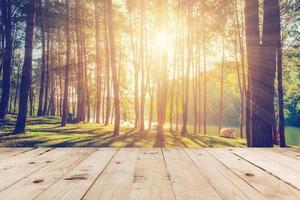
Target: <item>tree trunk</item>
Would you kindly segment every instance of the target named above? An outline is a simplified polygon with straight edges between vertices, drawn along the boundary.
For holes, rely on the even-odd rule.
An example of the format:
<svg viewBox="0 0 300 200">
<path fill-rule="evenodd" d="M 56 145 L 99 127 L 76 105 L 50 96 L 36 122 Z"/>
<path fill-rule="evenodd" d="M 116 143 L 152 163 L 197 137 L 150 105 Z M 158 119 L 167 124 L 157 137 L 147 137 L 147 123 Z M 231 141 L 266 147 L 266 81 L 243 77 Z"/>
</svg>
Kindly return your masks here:
<svg viewBox="0 0 300 200">
<path fill-rule="evenodd" d="M 235 52 L 236 64 L 238 80 L 240 93 L 240 138 L 243 138 L 243 134 L 244 114 L 244 110 L 245 110 L 244 106 L 245 102 L 246 86 L 245 66 L 244 46 L 243 37 L 242 38 L 243 32 L 243 28 L 244 24 L 243 21 L 243 17 L 240 24 L 239 20 L 238 7 L 238 0 L 235 0 L 234 4 L 235 10 L 235 39 L 234 43 L 235 47 Z M 242 82 L 239 68 L 238 64 L 237 47 L 239 44 L 239 49 L 241 58 L 242 76 Z M 240 31 L 240 26 L 242 27 Z"/>
<path fill-rule="evenodd" d="M 141 41 L 140 48 L 140 61 L 141 79 L 141 90 L 140 115 L 139 131 L 144 131 L 144 117 L 145 99 L 145 75 L 144 56 L 144 19 L 144 1 L 141 1 L 141 32 L 140 43 Z"/>
<path fill-rule="evenodd" d="M 9 100 L 10 92 L 10 86 L 12 66 L 12 4 L 11 0 L 2 0 L 2 5 L 3 13 L 2 11 L 4 21 L 5 31 L 4 30 L 5 38 L 5 47 L 4 51 L 3 70 L 2 91 L 1 97 L 0 108 L 0 119 L 4 119 L 8 109 Z"/>
<path fill-rule="evenodd" d="M 100 123 L 101 97 L 101 87 L 102 83 L 101 74 L 101 69 L 100 44 L 100 33 L 99 18 L 100 18 L 98 10 L 99 8 L 98 4 L 98 0 L 94 0 L 95 12 L 95 31 L 96 49 L 96 106 L 95 104 L 96 112 L 96 123 Z"/>
<path fill-rule="evenodd" d="M 207 88 L 206 83 L 206 35 L 204 30 L 203 35 L 203 56 L 204 66 L 204 70 L 203 87 L 204 87 L 203 92 L 203 116 L 204 114 L 203 119 L 204 136 L 205 135 L 207 134 L 207 107 L 206 103 L 207 99 L 206 93 Z"/>
<path fill-rule="evenodd" d="M 13 113 L 16 114 L 16 110 L 17 98 L 18 97 L 20 84 L 19 85 L 20 79 L 20 67 L 21 69 L 20 65 L 17 65 L 17 78 L 16 89 L 14 99 Z"/>
<path fill-rule="evenodd" d="M 187 20 L 188 28 L 188 36 L 187 40 L 188 48 L 188 54 L 187 67 L 185 81 L 185 88 L 184 99 L 183 118 L 183 127 L 182 125 L 181 135 L 185 136 L 188 133 L 187 128 L 188 119 L 189 101 L 189 91 L 190 73 L 190 69 L 192 66 L 192 24 L 191 25 L 192 19 L 192 11 L 193 7 L 191 1 L 188 6 L 188 22 Z"/>
<path fill-rule="evenodd" d="M 114 31 L 112 16 L 112 0 L 107 0 L 108 20 L 107 19 L 108 25 L 109 38 L 110 52 L 111 65 L 112 77 L 113 86 L 114 98 L 114 116 L 115 114 L 114 121 L 114 136 L 118 136 L 119 135 L 120 123 L 120 109 L 119 90 L 119 82 L 117 76 L 116 64 L 115 51 L 114 34 L 113 30 Z"/>
<path fill-rule="evenodd" d="M 219 121 L 218 128 L 218 134 L 220 134 L 222 126 L 222 122 L 223 106 L 223 97 L 224 81 L 224 70 L 225 54 L 225 34 L 224 32 L 223 41 L 223 47 L 222 49 L 223 53 L 221 54 L 223 54 L 221 67 L 221 71 L 220 86 L 221 90 L 220 88 L 220 96 L 219 113 L 219 118 L 218 123 Z"/>
<path fill-rule="evenodd" d="M 30 106 L 29 111 L 29 115 L 32 116 L 34 115 L 33 106 L 34 108 L 33 102 L 34 94 L 32 84 L 31 87 L 29 89 L 29 104 Z"/>
<path fill-rule="evenodd" d="M 84 108 L 85 110 L 84 104 L 84 100 L 83 102 L 84 97 L 83 93 L 84 87 L 83 89 L 84 81 L 84 72 L 83 68 L 82 51 L 82 41 L 81 23 L 81 0 L 76 0 L 75 3 L 75 7 L 76 13 L 75 20 L 76 26 L 75 24 L 76 32 L 76 36 L 77 56 L 77 121 L 79 122 L 84 120 Z"/>
<path fill-rule="evenodd" d="M 80 26 L 82 31 L 81 36 L 82 34 L 82 41 L 81 39 L 82 45 L 81 43 L 82 48 L 82 52 L 83 70 L 83 88 L 82 107 L 82 121 L 86 121 L 85 120 L 89 121 L 90 116 L 89 113 L 89 96 L 88 77 L 88 69 L 86 55 L 86 42 L 85 33 L 82 26 L 82 23 L 80 23 Z"/>
<path fill-rule="evenodd" d="M 277 36 L 277 69 L 278 89 L 278 127 L 277 132 L 279 133 L 280 137 L 280 147 L 286 147 L 285 136 L 285 129 L 284 110 L 284 96 L 283 89 L 282 70 L 282 55 L 281 30 L 280 11 L 280 4 L 279 0 L 275 0 L 275 6 L 276 24 L 277 28 L 276 32 Z"/>
<path fill-rule="evenodd" d="M 277 43 L 276 42 L 276 37 L 274 37 L 274 31 L 276 24 L 274 20 L 274 0 L 264 0 L 264 14 L 262 45 L 260 45 L 259 32 L 259 21 L 258 8 L 259 2 L 256 0 L 247 0 L 245 5 L 246 27 L 246 34 L 248 58 L 248 63 L 250 80 L 250 84 L 252 100 L 250 128 L 251 139 L 250 146 L 253 147 L 272 147 L 273 145 L 272 133 L 273 119 L 274 85 L 276 64 L 275 53 Z"/>
<path fill-rule="evenodd" d="M 41 67 L 40 84 L 39 96 L 38 111 L 38 116 L 42 116 L 43 114 L 43 102 L 45 86 L 45 80 L 46 62 L 46 57 L 45 40 L 45 36 L 44 21 L 43 8 L 44 10 L 43 4 L 43 0 L 40 0 L 41 19 L 41 31 L 42 49 L 42 62 Z"/>
<path fill-rule="evenodd" d="M 5 27 L 3 22 L 6 20 L 6 16 L 7 8 L 6 10 L 4 5 L 3 7 L 3 2 L 7 1 L 6 0 L 2 0 L 1 3 L 2 7 L 1 12 L 1 18 L 2 22 L 0 26 L 1 30 L 0 28 L 0 35 L 1 33 L 0 40 L 0 75 L 3 67 L 4 54 L 5 44 Z"/>
<path fill-rule="evenodd" d="M 33 39 L 33 33 L 35 18 L 35 0 L 31 0 L 26 4 L 25 11 L 27 15 L 26 18 L 25 42 L 25 48 L 24 63 L 22 71 L 21 83 L 20 94 L 19 105 L 19 109 L 17 121 L 16 126 L 14 132 L 15 133 L 17 134 L 25 132 L 26 121 L 27 117 L 28 99 L 28 95 L 30 86 L 31 84 L 32 62 Z"/>
<path fill-rule="evenodd" d="M 106 33 L 105 42 L 106 60 L 106 67 L 105 71 L 106 77 L 106 104 L 105 119 L 104 124 L 107 125 L 109 124 L 109 120 L 111 112 L 111 89 L 110 77 L 111 78 L 110 72 L 111 60 L 109 38 L 108 22 L 108 18 L 106 13 L 105 18 L 105 35 Z"/>
<path fill-rule="evenodd" d="M 166 110 L 167 96 L 167 64 L 167 60 L 168 56 L 166 48 L 162 47 L 163 48 L 158 50 L 162 53 L 161 54 L 159 60 L 159 70 L 157 76 L 157 114 L 158 124 L 157 129 L 156 142 L 155 146 L 165 146 L 164 141 L 165 141 L 164 132 L 164 127 Z M 158 25 L 159 31 L 163 32 L 163 29 L 167 27 L 167 13 L 168 1 L 162 0 L 160 0 L 158 5 Z"/>
<path fill-rule="evenodd" d="M 66 57 L 65 74 L 64 89 L 63 108 L 62 118 L 61 125 L 64 126 L 66 125 L 68 116 L 68 107 L 69 100 L 68 102 L 69 90 L 69 79 L 70 61 L 70 42 L 69 23 L 69 0 L 65 0 L 66 8 L 66 17 L 65 21 L 66 25 L 65 28 L 66 42 L 67 46 L 66 51 Z"/>
<path fill-rule="evenodd" d="M 138 85 L 138 81 L 139 67 L 137 63 L 137 55 L 135 45 L 134 43 L 132 23 L 132 3 L 133 2 L 129 1 L 128 9 L 129 13 L 129 18 L 130 36 L 132 52 L 133 56 L 134 74 L 134 100 L 135 118 L 135 128 L 138 128 L 140 119 L 139 118 L 139 113 L 140 115 L 139 108 L 139 93 L 138 89 L 139 89 Z"/>
</svg>

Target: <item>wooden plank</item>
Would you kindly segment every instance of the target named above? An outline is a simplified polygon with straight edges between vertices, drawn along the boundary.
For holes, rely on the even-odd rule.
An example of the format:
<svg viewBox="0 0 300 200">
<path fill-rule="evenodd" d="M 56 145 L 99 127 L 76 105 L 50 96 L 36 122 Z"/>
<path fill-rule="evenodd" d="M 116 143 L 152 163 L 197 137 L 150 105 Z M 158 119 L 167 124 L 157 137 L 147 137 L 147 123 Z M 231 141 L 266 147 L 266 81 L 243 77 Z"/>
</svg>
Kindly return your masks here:
<svg viewBox="0 0 300 200">
<path fill-rule="evenodd" d="M 30 175 L 40 169 L 50 164 L 62 156 L 68 153 L 69 151 L 62 149 L 58 148 L 60 149 L 54 149 L 43 153 L 31 159 L 27 162 L 18 165 L 0 173 L 1 180 L 0 185 L 0 191 L 1 191 L 16 183 L 18 181 Z"/>
<path fill-rule="evenodd" d="M 136 162 L 139 151 L 137 148 L 121 148 L 115 156 L 111 161 L 107 167 L 97 179 L 90 189 L 83 198 L 88 200 L 95 199 L 114 199 L 118 200 L 123 199 L 128 199 L 130 194 L 131 186 L 134 176 Z"/>
<path fill-rule="evenodd" d="M 295 169 L 295 167 L 291 165 L 295 163 L 298 167 L 296 160 L 291 158 L 285 157 L 286 158 L 279 157 L 281 156 L 274 157 L 274 155 L 268 155 L 267 151 L 263 152 L 259 152 L 249 149 L 232 149 L 232 153 L 233 153 L 248 161 L 257 166 L 263 169 L 274 176 L 275 176 L 283 181 L 292 185 L 298 189 L 300 189 L 300 175 L 299 170 Z M 289 163 L 280 163 L 280 159 L 281 161 L 282 162 L 287 162 Z"/>
<path fill-rule="evenodd" d="M 1 173 L 6 172 L 10 169 L 16 166 L 18 166 L 23 165 L 34 162 L 32 160 L 37 157 L 51 150 L 51 148 L 36 148 L 38 149 L 34 149 L 21 154 L 16 155 L 12 157 L 9 157 L 1 161 L 0 162 L 0 176 L 1 174 Z"/>
<path fill-rule="evenodd" d="M 250 149 L 252 150 L 250 151 L 254 153 L 260 157 L 264 158 L 262 159 L 267 159 L 269 160 L 285 167 L 292 170 L 298 171 L 299 174 L 300 172 L 300 159 L 299 161 L 296 157 L 294 158 L 293 159 L 291 155 L 280 153 L 280 149 L 270 148 L 263 149 L 259 148 Z M 284 150 L 281 150 L 281 152 L 284 152 Z M 247 152 L 249 150 L 248 148 Z"/>
<path fill-rule="evenodd" d="M 277 178 L 262 170 L 251 163 L 237 156 L 232 153 L 227 149 L 206 149 L 207 151 L 226 166 L 233 171 L 244 180 L 254 188 L 268 198 L 273 199 L 300 199 L 300 195 L 299 190 L 283 182 Z"/>
<path fill-rule="evenodd" d="M 64 149 L 67 153 L 58 159 L 47 166 L 26 177 L 10 187 L 0 192 L 0 199 L 29 200 L 33 199 L 39 194 L 45 190 L 54 183 L 66 173 L 70 170 L 91 153 L 95 150 L 89 149 L 71 148 L 73 149 Z"/>
<path fill-rule="evenodd" d="M 131 188 L 130 199 L 141 200 L 139 199 L 148 200 L 161 199 L 168 200 L 175 199 L 172 188 L 171 182 L 165 165 L 163 156 L 162 152 L 160 148 L 156 148 L 154 149 L 141 149 L 137 160 L 135 173 L 133 182 Z"/>
<path fill-rule="evenodd" d="M 298 147 L 296 148 L 285 148 L 285 149 L 298 153 L 300 153 L 300 148 Z"/>
<path fill-rule="evenodd" d="M 19 154 L 24 153 L 24 152 L 32 150 L 32 148 L 2 148 L 4 147 L 0 148 L 0 161 L 9 157 L 15 156 Z"/>
<path fill-rule="evenodd" d="M 190 199 L 188 200 L 197 199 L 221 199 L 221 198 L 213 187 L 209 182 L 206 177 L 199 173 L 197 168 L 193 162 L 183 150 L 184 149 L 163 149 L 163 153 L 171 181 L 176 200 L 183 200 Z"/>
<path fill-rule="evenodd" d="M 274 149 L 269 149 L 275 152 L 277 152 L 285 155 L 295 159 L 300 160 L 300 150 L 299 152 L 291 150 L 291 148 L 272 148 Z"/>
<path fill-rule="evenodd" d="M 97 150 L 84 160 L 72 170 L 66 174 L 58 181 L 45 191 L 36 198 L 35 199 L 45 200 L 62 199 L 68 199 L 72 200 L 81 199 L 86 192 L 101 173 L 116 153 L 118 149 L 108 148 L 102 148 Z"/>
<path fill-rule="evenodd" d="M 263 195 L 256 190 L 250 185 L 242 179 L 236 174 L 223 164 L 210 155 L 208 152 L 203 149 L 185 149 L 185 150 L 197 167 L 199 172 L 211 183 L 223 200 L 224 199 L 267 199 Z"/>
</svg>

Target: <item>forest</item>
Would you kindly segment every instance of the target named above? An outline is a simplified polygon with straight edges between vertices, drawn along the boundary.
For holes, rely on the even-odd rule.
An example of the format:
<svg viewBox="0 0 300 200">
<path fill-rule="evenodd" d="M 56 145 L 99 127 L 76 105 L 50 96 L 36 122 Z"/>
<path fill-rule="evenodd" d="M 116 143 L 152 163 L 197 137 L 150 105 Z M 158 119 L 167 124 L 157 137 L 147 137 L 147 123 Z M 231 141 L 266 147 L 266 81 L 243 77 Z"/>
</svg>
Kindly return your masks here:
<svg viewBox="0 0 300 200">
<path fill-rule="evenodd" d="M 219 146 L 212 143 L 217 142 L 231 146 L 237 144 L 250 147 L 300 146 L 300 2 L 295 0 L 101 0 L 1 0 L 0 49 L 0 142 L 7 146 L 22 145 L 20 146 L 43 145 L 40 139 L 50 139 L 46 145 L 51 145 L 54 140 L 65 139 L 63 146 L 76 146 L 76 141 L 90 140 L 83 145 L 90 146 L 95 140 L 104 141 L 101 146 L 110 146 L 111 140 L 119 142 L 132 137 L 130 142 L 125 146 L 135 146 L 133 141 L 148 141 L 152 139 L 150 146 L 168 147 L 170 137 L 175 140 L 174 145 L 190 146 L 183 142 L 193 140 L 196 146 Z M 85 135 L 95 130 L 92 138 Z M 40 141 L 30 141 L 37 137 Z"/>
</svg>

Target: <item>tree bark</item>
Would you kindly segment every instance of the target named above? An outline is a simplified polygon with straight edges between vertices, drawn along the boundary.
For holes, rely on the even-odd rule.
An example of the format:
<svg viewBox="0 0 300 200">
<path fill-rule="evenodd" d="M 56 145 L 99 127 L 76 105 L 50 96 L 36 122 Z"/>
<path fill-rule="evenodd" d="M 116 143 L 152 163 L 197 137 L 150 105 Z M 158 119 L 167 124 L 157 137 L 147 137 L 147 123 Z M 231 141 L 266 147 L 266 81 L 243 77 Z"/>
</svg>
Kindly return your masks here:
<svg viewBox="0 0 300 200">
<path fill-rule="evenodd" d="M 250 147 L 272 147 L 273 145 L 272 133 L 274 105 L 274 86 L 276 63 L 275 50 L 276 52 L 276 37 L 274 37 L 274 32 L 276 28 L 276 23 L 274 15 L 274 1 L 270 0 L 264 0 L 264 15 L 262 40 L 262 44 L 260 44 L 259 31 L 259 27 L 258 0 L 247 0 L 245 5 L 246 27 L 246 35 L 248 58 L 248 63 L 250 80 L 251 96 L 251 107 L 250 130 L 251 138 Z"/>
<path fill-rule="evenodd" d="M 222 51 L 223 51 L 222 55 L 223 54 L 222 58 L 221 71 L 220 86 L 221 90 L 220 88 L 220 96 L 219 113 L 219 118 L 218 123 L 219 121 L 218 128 L 218 132 L 219 130 L 218 134 L 220 134 L 222 126 L 222 122 L 223 106 L 223 95 L 224 91 L 223 93 L 224 87 L 224 70 L 225 54 L 225 34 L 224 32 L 223 41 L 223 46 Z"/>
<path fill-rule="evenodd" d="M 111 62 L 112 80 L 113 84 L 114 100 L 114 116 L 115 114 L 114 121 L 114 136 L 118 136 L 119 135 L 120 123 L 120 109 L 119 90 L 119 82 L 117 76 L 116 61 L 115 52 L 114 31 L 112 16 L 112 0 L 107 0 L 108 20 L 109 43 L 110 47 L 110 56 Z"/>
<path fill-rule="evenodd" d="M 5 31 L 4 29 L 5 39 L 4 59 L 3 62 L 3 71 L 2 90 L 0 106 L 0 119 L 4 119 L 8 109 L 9 100 L 10 92 L 10 86 L 12 66 L 12 4 L 11 0 L 2 0 L 2 4 L 3 10 L 2 14 L 3 14 L 4 23 Z"/>
<path fill-rule="evenodd" d="M 206 79 L 207 81 L 206 72 L 206 36 L 205 31 L 204 29 L 203 36 L 203 54 L 204 70 L 203 87 L 203 117 L 203 121 L 204 135 L 208 134 L 207 133 L 207 102 L 207 93 L 206 95 L 207 90 Z"/>
<path fill-rule="evenodd" d="M 84 96 L 83 92 L 84 88 L 83 89 L 84 81 L 84 71 L 83 67 L 82 50 L 82 41 L 81 22 L 81 0 L 76 0 L 75 3 L 75 7 L 76 13 L 75 20 L 76 26 L 75 24 L 76 32 L 76 36 L 77 56 L 77 121 L 79 122 L 84 120 L 85 116 L 84 110 L 85 110 L 84 100 Z"/>
<path fill-rule="evenodd" d="M 101 93 L 102 95 L 101 88 L 102 83 L 101 74 L 101 69 L 100 44 L 100 36 L 99 15 L 98 8 L 99 10 L 98 1 L 99 0 L 94 0 L 95 14 L 95 30 L 96 48 L 96 106 L 95 104 L 96 112 L 96 123 L 100 123 L 101 102 Z"/>
<path fill-rule="evenodd" d="M 162 49 L 160 49 L 161 53 L 159 60 L 159 68 L 157 80 L 157 114 L 158 124 L 157 129 L 156 142 L 155 146 L 164 146 L 165 137 L 164 136 L 164 127 L 166 110 L 167 96 L 167 58 L 168 56 L 166 47 Z M 163 0 L 159 0 L 158 5 L 158 16 L 159 20 L 158 21 L 158 25 L 159 31 L 163 32 L 163 29 L 166 28 L 167 24 L 167 11 L 168 1 Z"/>
<path fill-rule="evenodd" d="M 110 70 L 111 62 L 110 48 L 109 39 L 108 21 L 108 17 L 106 12 L 105 19 L 105 35 L 106 35 L 105 39 L 105 43 L 106 61 L 106 67 L 105 71 L 106 79 L 106 106 L 104 122 L 105 125 L 108 125 L 111 113 L 111 84 L 110 80 L 111 76 L 110 74 L 111 68 Z"/>
<path fill-rule="evenodd" d="M 40 0 L 41 19 L 41 31 L 42 49 L 42 62 L 41 66 L 40 83 L 39 95 L 38 112 L 37 116 L 42 116 L 43 114 L 43 102 L 45 86 L 45 78 L 46 64 L 46 60 L 45 37 L 44 17 L 43 10 L 44 9 L 43 4 L 43 0 Z"/>
<path fill-rule="evenodd" d="M 66 125 L 68 117 L 68 107 L 69 100 L 68 102 L 69 90 L 69 79 L 70 61 L 70 42 L 69 23 L 69 0 L 65 0 L 66 8 L 66 17 L 65 21 L 66 25 L 65 28 L 66 42 L 67 46 L 66 51 L 66 57 L 65 74 L 64 89 L 63 108 L 61 125 L 64 126 Z"/>
<path fill-rule="evenodd" d="M 26 121 L 27 117 L 28 99 L 29 89 L 31 84 L 32 62 L 33 39 L 33 35 L 35 16 L 35 0 L 31 0 L 26 4 L 25 11 L 27 15 L 26 18 L 25 42 L 25 53 L 24 58 L 25 56 L 22 72 L 21 83 L 20 94 L 19 105 L 19 109 L 17 121 L 16 126 L 14 132 L 15 133 L 17 134 L 25 132 Z"/>
<path fill-rule="evenodd" d="M 191 1 L 188 5 L 188 22 L 187 20 L 188 28 L 188 36 L 187 40 L 188 48 L 188 54 L 187 67 L 185 81 L 185 90 L 184 97 L 183 118 L 183 127 L 182 125 L 181 135 L 185 136 L 188 133 L 187 128 L 188 119 L 189 101 L 189 93 L 190 87 L 189 89 L 190 75 L 190 69 L 192 66 L 192 42 L 191 44 L 192 36 L 192 23 L 191 25 L 192 19 L 192 4 Z"/>
<path fill-rule="evenodd" d="M 141 41 L 140 48 L 140 61 L 141 79 L 141 90 L 140 115 L 139 129 L 140 131 L 144 131 L 144 118 L 145 100 L 145 75 L 144 50 L 144 17 L 144 1 L 141 1 L 141 32 L 140 43 Z"/>
<path fill-rule="evenodd" d="M 279 133 L 280 137 L 280 147 L 286 147 L 285 134 L 285 129 L 284 110 L 284 94 L 283 89 L 282 70 L 282 48 L 281 29 L 280 10 L 280 4 L 279 0 L 275 0 L 275 10 L 276 22 L 277 30 L 276 28 L 277 40 L 277 70 L 278 88 L 277 86 L 278 92 L 278 127 L 277 132 Z"/>
<path fill-rule="evenodd" d="M 132 3 L 133 2 L 129 1 L 128 9 L 129 13 L 129 18 L 130 36 L 132 52 L 133 56 L 134 74 L 134 99 L 135 117 L 135 128 L 138 128 L 140 119 L 139 118 L 140 111 L 139 110 L 139 88 L 138 83 L 139 67 L 137 61 L 137 55 L 135 45 L 134 43 L 132 23 Z"/>
<path fill-rule="evenodd" d="M 20 79 L 20 72 L 21 68 L 19 64 L 17 66 L 18 70 L 17 68 L 17 78 L 16 89 L 14 99 L 13 113 L 16 114 L 16 110 L 17 98 L 18 97 L 20 84 L 19 85 Z"/>
</svg>

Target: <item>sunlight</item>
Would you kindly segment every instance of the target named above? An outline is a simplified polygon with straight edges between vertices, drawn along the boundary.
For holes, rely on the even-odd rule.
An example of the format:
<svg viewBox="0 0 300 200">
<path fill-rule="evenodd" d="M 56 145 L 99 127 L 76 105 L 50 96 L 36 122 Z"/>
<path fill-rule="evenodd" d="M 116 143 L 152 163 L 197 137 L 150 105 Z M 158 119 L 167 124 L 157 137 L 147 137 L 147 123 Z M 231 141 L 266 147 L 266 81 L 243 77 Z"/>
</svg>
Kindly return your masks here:
<svg viewBox="0 0 300 200">
<path fill-rule="evenodd" d="M 155 38 L 156 44 L 159 50 L 159 53 L 161 53 L 169 48 L 168 47 L 168 46 L 170 38 L 170 34 L 169 33 L 168 35 L 166 30 L 162 30 L 157 32 Z"/>
<path fill-rule="evenodd" d="M 27 1 L 19 5 L 18 1 L 0 0 L 0 7 L 0 57 L 0 131 L 1 133 L 1 120 L 11 113 L 15 122 L 14 134 L 25 134 L 27 116 L 59 116 L 62 127 L 70 123 L 91 122 L 114 126 L 113 136 L 118 137 L 122 133 L 122 127 L 133 128 L 143 134 L 148 130 L 156 130 L 159 143 L 163 140 L 163 132 L 173 131 L 184 136 L 201 133 L 205 135 L 213 134 L 219 137 L 223 129 L 234 128 L 239 131 L 239 138 L 245 138 L 244 126 L 246 125 L 248 146 L 271 146 L 279 141 L 281 146 L 285 146 L 284 133 L 284 119 L 290 125 L 299 125 L 299 94 L 294 91 L 300 83 L 297 69 L 300 61 L 298 40 L 299 30 L 297 26 L 298 9 L 296 1 L 270 1 L 248 0 L 222 1 L 218 0 L 200 1 L 169 0 L 165 1 L 121 0 L 92 1 L 80 0 L 51 0 Z M 207 130 L 209 125 L 214 126 L 215 130 Z"/>
</svg>

